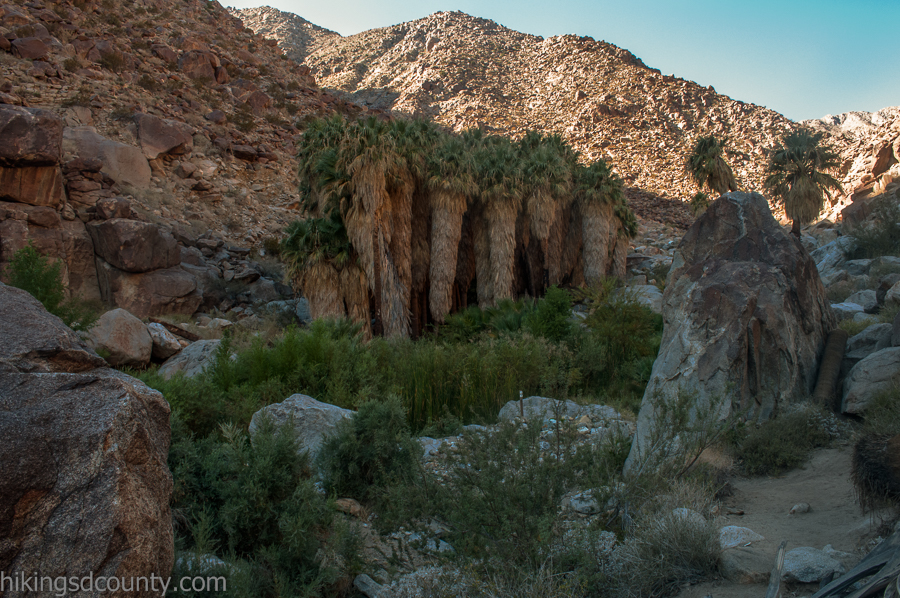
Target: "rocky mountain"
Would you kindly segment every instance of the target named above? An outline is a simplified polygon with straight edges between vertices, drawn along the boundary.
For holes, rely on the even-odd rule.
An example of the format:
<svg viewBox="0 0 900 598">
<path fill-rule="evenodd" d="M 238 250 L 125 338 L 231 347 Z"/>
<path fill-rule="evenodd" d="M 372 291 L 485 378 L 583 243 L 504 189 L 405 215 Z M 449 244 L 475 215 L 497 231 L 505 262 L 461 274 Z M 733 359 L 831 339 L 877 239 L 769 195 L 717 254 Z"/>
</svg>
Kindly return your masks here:
<svg viewBox="0 0 900 598">
<path fill-rule="evenodd" d="M 278 39 L 279 46 L 289 58 L 299 63 L 303 62 L 306 56 L 342 37 L 338 33 L 318 26 L 295 14 L 268 7 L 257 7 L 241 10 L 229 9 L 231 13 L 241 19 L 248 28 L 268 39 Z"/>
<path fill-rule="evenodd" d="M 826 133 L 843 158 L 842 174 L 845 191 L 852 197 L 857 199 L 880 193 L 890 186 L 893 181 L 900 179 L 900 106 L 885 108 L 876 112 L 849 112 L 836 115 L 828 115 L 820 119 L 803 121 L 801 124 Z"/>
<path fill-rule="evenodd" d="M 772 110 L 735 100 L 693 82 L 658 72 L 624 49 L 588 37 L 558 36 L 547 39 L 517 32 L 491 21 L 456 12 L 441 12 L 413 21 L 345 37 L 334 37 L 306 54 L 290 40 L 303 37 L 305 21 L 284 17 L 276 26 L 274 13 L 266 8 L 235 12 L 251 29 L 277 39 L 281 48 L 303 60 L 322 87 L 336 90 L 369 107 L 432 118 L 456 130 L 480 126 L 492 131 L 517 136 L 532 128 L 562 135 L 589 159 L 606 158 L 620 171 L 628 185 L 664 197 L 685 200 L 697 191 L 683 170 L 684 157 L 698 135 L 712 133 L 729 139 L 729 157 L 745 188 L 760 189 L 767 150 L 779 136 L 797 125 Z"/>
</svg>

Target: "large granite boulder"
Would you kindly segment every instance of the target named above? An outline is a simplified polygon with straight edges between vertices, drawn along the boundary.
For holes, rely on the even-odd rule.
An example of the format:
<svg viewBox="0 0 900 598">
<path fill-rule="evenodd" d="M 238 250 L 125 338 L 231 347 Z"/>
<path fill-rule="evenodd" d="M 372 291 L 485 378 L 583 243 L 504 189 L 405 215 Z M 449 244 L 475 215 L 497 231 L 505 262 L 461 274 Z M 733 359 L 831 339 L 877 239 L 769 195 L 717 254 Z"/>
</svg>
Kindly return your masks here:
<svg viewBox="0 0 900 598">
<path fill-rule="evenodd" d="M 62 219 L 55 209 L 44 206 L 34 206 L 18 203 L 0 202 L 0 271 L 7 267 L 15 253 L 31 243 L 37 251 L 59 262 L 62 281 L 67 287 L 69 295 L 89 300 L 100 300 L 100 295 L 94 258 L 93 244 L 85 228 L 84 223 L 77 219 L 70 221 Z"/>
<path fill-rule="evenodd" d="M 168 359 L 159 369 L 158 373 L 163 379 L 167 380 L 180 373 L 187 378 L 193 378 L 199 375 L 214 362 L 221 340 L 202 340 L 191 343 L 176 355 Z"/>
<path fill-rule="evenodd" d="M 79 337 L 58 318 L 49 314 L 37 300 L 26 291 L 0 283 L 0 372 L 11 370 L 23 372 L 77 372 L 107 366 L 106 362 L 95 352 L 84 344 Z"/>
<path fill-rule="evenodd" d="M 142 151 L 136 147 L 108 139 L 99 134 L 94 127 L 83 126 L 81 127 L 66 127 L 63 131 L 63 149 L 68 159 L 81 158 L 89 159 L 94 158 L 99 159 L 103 165 L 101 171 L 117 183 L 130 185 L 139 189 L 144 189 L 150 186 L 152 174 L 150 166 Z"/>
<path fill-rule="evenodd" d="M 0 461 L 0 571 L 6 579 L 34 576 L 57 578 L 116 577 L 122 579 L 156 576 L 168 577 L 173 563 L 174 547 L 170 507 L 172 479 L 166 464 L 170 437 L 169 407 L 162 395 L 123 373 L 100 367 L 104 362 L 57 318 L 48 314 L 30 294 L 0 284 L 0 454 L 5 455 Z M 111 592 L 109 596 L 156 596 L 149 592 Z"/>
<path fill-rule="evenodd" d="M 334 434 L 340 422 L 353 416 L 353 411 L 318 401 L 311 397 L 301 394 L 295 394 L 281 402 L 264 407 L 253 415 L 249 428 L 251 438 L 256 435 L 264 419 L 268 419 L 276 428 L 290 422 L 294 429 L 298 440 L 298 452 L 308 452 L 313 459 L 318 453 L 327 437 Z"/>
<path fill-rule="evenodd" d="M 0 105 L 0 158 L 0 200 L 8 200 L 38 206 L 58 206 L 65 201 L 64 180 L 58 165 L 61 157 L 62 122 L 58 116 L 46 110 L 5 105 Z"/>
<path fill-rule="evenodd" d="M 629 468 L 650 455 L 644 454 L 660 431 L 656 429 L 663 406 L 691 396 L 690 410 L 693 417 L 700 411 L 720 420 L 739 412 L 758 422 L 769 418 L 787 403 L 801 401 L 812 393 L 826 336 L 836 325 L 814 262 L 798 240 L 784 232 L 773 217 L 762 195 L 736 192 L 722 196 L 692 225 L 676 250 L 663 299 L 664 333 L 638 417 L 637 433 L 628 462 Z"/>
<path fill-rule="evenodd" d="M 141 148 L 148 160 L 156 159 L 160 154 L 180 155 L 191 152 L 193 145 L 193 138 L 188 125 L 177 121 L 169 120 L 142 113 L 138 113 L 134 115 L 138 138 Z"/>
<path fill-rule="evenodd" d="M 141 318 L 165 314 L 181 314 L 192 315 L 203 301 L 202 295 L 197 289 L 197 282 L 194 276 L 179 267 L 166 268 L 138 274 L 129 273 L 118 269 L 98 257 L 96 261 L 101 296 L 107 304 L 121 307 Z"/>
<path fill-rule="evenodd" d="M 96 254 L 111 265 L 120 270 L 131 273 L 142 273 L 177 266 L 181 260 L 180 250 L 174 237 L 167 231 L 152 223 L 120 218 L 114 218 L 107 220 L 90 222 L 87 227 L 93 241 Z"/>
<path fill-rule="evenodd" d="M 841 375 L 845 377 L 857 363 L 873 353 L 892 346 L 891 342 L 893 325 L 885 323 L 870 325 L 863 331 L 848 339 L 841 367 Z"/>
<path fill-rule="evenodd" d="M 883 394 L 891 391 L 900 385 L 900 347 L 889 347 L 873 353 L 856 363 L 844 380 L 841 409 L 843 413 L 861 415 L 866 411 L 872 400 Z"/>
<path fill-rule="evenodd" d="M 88 344 L 94 349 L 107 355 L 106 359 L 110 365 L 117 366 L 144 367 L 150 362 L 153 345 L 152 339 L 144 323 L 126 310 L 120 308 L 105 312 L 88 332 Z"/>
<path fill-rule="evenodd" d="M 63 126 L 61 119 L 53 113 L 46 110 L 8 105 L 0 105 L 0 138 L 3 142 L 0 146 L 0 166 L 38 165 L 54 165 L 60 162 Z"/>
</svg>

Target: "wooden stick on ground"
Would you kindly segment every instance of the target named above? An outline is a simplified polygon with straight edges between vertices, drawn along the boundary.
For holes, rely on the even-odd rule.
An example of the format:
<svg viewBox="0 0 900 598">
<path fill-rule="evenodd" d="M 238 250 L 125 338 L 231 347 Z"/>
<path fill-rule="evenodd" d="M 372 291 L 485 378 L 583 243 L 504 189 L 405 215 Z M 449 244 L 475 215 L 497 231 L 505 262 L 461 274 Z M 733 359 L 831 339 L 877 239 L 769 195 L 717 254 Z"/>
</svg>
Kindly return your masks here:
<svg viewBox="0 0 900 598">
<path fill-rule="evenodd" d="M 779 595 L 781 577 L 784 564 L 784 556 L 786 544 L 786 541 L 782 541 L 777 551 L 775 565 L 770 575 L 769 583 L 766 595 L 766 598 L 775 598 Z"/>
</svg>

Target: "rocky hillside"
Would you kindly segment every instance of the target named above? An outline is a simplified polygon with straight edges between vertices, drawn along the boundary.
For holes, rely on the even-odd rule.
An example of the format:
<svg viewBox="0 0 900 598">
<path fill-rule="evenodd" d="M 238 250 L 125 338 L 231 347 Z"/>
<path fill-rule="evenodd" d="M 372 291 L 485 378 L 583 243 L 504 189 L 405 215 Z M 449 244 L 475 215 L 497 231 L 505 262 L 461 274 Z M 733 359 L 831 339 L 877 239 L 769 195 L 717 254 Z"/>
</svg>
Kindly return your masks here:
<svg viewBox="0 0 900 598">
<path fill-rule="evenodd" d="M 857 199 L 881 192 L 895 180 L 900 179 L 900 106 L 885 108 L 876 112 L 849 112 L 837 115 L 828 115 L 820 119 L 804 121 L 800 124 L 823 131 L 830 137 L 833 144 L 840 152 L 843 158 L 842 181 L 846 192 Z"/>
<path fill-rule="evenodd" d="M 102 160 L 104 166 L 88 180 L 76 176 L 67 181 L 63 204 L 87 220 L 98 198 L 130 195 L 134 207 L 145 217 L 163 224 L 187 226 L 200 235 L 208 230 L 242 246 L 258 244 L 297 216 L 291 209 L 298 199 L 293 144 L 300 131 L 294 124 L 306 116 L 361 112 L 358 107 L 319 90 L 307 68 L 298 67 L 271 42 L 250 31 L 217 2 L 153 0 L 136 4 L 119 0 L 13 0 L 0 6 L 0 103 L 47 109 L 61 117 L 65 126 L 63 163 L 77 157 Z M 9 187 L 0 190 L 0 201 L 9 198 Z"/>
<path fill-rule="evenodd" d="M 305 20 L 285 17 L 277 24 L 272 10 L 235 11 L 251 29 L 277 39 L 281 48 L 304 60 L 322 87 L 338 90 L 366 106 L 432 118 L 457 130 L 478 126 L 518 137 L 528 128 L 561 134 L 589 159 L 603 157 L 615 165 L 629 185 L 669 198 L 685 199 L 697 192 L 682 168 L 685 155 L 698 135 L 712 133 L 729 138 L 729 157 L 745 188 L 760 189 L 767 148 L 795 124 L 774 111 L 723 96 L 712 89 L 651 69 L 628 51 L 602 41 L 568 35 L 546 39 L 510 30 L 492 21 L 457 12 L 440 12 L 422 19 L 346 37 L 334 37 L 306 54 L 290 40 L 304 37 Z"/>
<path fill-rule="evenodd" d="M 231 13 L 241 19 L 248 28 L 265 38 L 277 40 L 279 46 L 287 57 L 301 64 L 305 57 L 326 45 L 342 38 L 338 33 L 318 26 L 295 14 L 268 7 L 257 7 L 240 10 L 229 9 Z"/>
</svg>

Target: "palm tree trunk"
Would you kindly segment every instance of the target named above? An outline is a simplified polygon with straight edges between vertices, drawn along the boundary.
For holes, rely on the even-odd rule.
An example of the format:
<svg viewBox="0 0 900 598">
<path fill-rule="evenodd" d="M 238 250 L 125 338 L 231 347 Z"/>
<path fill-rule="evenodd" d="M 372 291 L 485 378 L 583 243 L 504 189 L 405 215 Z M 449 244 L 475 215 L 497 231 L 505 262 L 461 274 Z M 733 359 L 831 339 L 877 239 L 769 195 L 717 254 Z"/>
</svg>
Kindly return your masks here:
<svg viewBox="0 0 900 598">
<path fill-rule="evenodd" d="M 331 264 L 324 261 L 319 261 L 305 268 L 299 278 L 300 287 L 309 302 L 310 314 L 313 319 L 330 318 L 339 318 L 346 315 L 344 307 L 343 295 L 340 284 L 339 273 Z"/>
<path fill-rule="evenodd" d="M 582 230 L 584 265 L 584 276 L 586 284 L 591 287 L 599 285 L 607 274 L 609 259 L 610 228 L 613 215 L 611 206 L 594 202 L 582 205 Z"/>
<path fill-rule="evenodd" d="M 346 307 L 348 317 L 355 322 L 359 322 L 363 324 L 362 332 L 364 341 L 372 338 L 372 329 L 369 305 L 369 286 L 364 272 L 357 264 L 349 264 L 340 272 L 340 286 Z"/>
<path fill-rule="evenodd" d="M 489 240 L 491 269 L 492 293 L 490 303 L 494 304 L 500 299 L 512 299 L 514 295 L 515 235 L 515 228 L 517 211 L 513 202 L 505 198 L 493 201 L 486 207 L 486 214 L 490 238 Z"/>
<path fill-rule="evenodd" d="M 432 216 L 431 239 L 430 295 L 429 304 L 432 318 L 439 323 L 443 323 L 452 306 L 452 296 L 453 284 L 456 278 L 456 268 L 462 231 L 463 217 L 466 205 L 465 195 L 439 190 L 435 193 Z"/>
<path fill-rule="evenodd" d="M 799 219 L 793 219 L 792 224 L 791 233 L 799 239 L 801 238 L 801 224 Z"/>
<path fill-rule="evenodd" d="M 489 234 L 490 228 L 483 213 L 475 216 L 472 220 L 476 273 L 477 294 L 479 306 L 483 308 L 489 307 L 493 301 L 493 281 L 491 271 L 490 238 Z"/>
<path fill-rule="evenodd" d="M 611 268 L 611 275 L 621 280 L 625 280 L 627 272 L 627 256 L 630 246 L 630 242 L 628 238 L 617 231 L 616 236 L 615 247 L 613 253 Z"/>
</svg>

